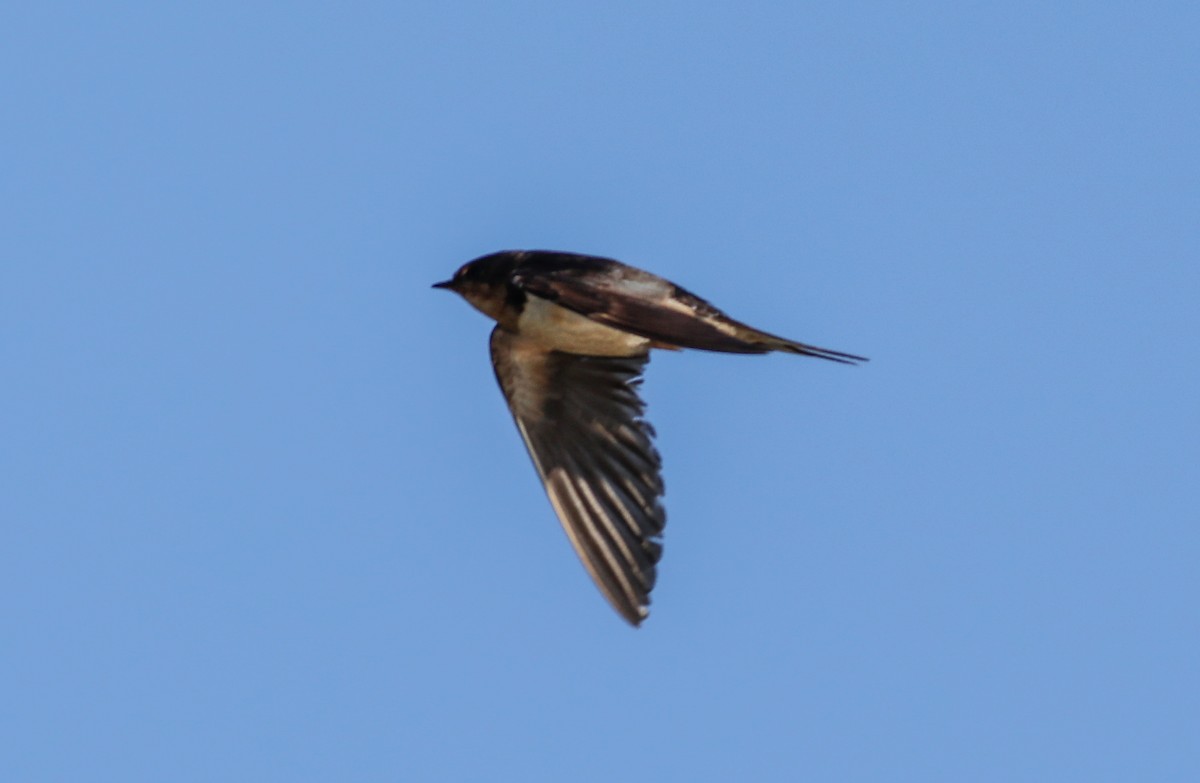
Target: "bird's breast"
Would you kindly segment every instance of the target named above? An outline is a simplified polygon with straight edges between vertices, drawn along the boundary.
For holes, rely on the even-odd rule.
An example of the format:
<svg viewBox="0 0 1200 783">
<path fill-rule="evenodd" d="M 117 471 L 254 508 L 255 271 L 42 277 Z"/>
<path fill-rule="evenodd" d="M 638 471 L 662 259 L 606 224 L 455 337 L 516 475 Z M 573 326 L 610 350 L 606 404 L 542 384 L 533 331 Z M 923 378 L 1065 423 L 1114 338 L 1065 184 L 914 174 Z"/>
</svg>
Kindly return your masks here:
<svg viewBox="0 0 1200 783">
<path fill-rule="evenodd" d="M 570 353 L 599 356 L 631 356 L 645 353 L 651 342 L 646 338 L 610 327 L 534 295 L 529 295 L 517 320 L 517 330 L 524 337 L 544 345 L 549 349 Z"/>
</svg>

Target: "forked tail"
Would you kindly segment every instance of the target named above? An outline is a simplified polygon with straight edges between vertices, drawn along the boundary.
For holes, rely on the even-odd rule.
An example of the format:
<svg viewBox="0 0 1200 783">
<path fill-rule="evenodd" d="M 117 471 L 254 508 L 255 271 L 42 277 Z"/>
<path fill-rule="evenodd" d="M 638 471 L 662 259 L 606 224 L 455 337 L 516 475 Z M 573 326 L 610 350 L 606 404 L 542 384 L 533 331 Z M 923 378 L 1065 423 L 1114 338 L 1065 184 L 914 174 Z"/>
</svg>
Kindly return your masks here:
<svg viewBox="0 0 1200 783">
<path fill-rule="evenodd" d="M 815 357 L 845 364 L 855 365 L 861 362 L 870 361 L 865 357 L 813 346 L 780 338 L 774 338 L 763 343 L 770 349 L 796 354 Z"/>
</svg>

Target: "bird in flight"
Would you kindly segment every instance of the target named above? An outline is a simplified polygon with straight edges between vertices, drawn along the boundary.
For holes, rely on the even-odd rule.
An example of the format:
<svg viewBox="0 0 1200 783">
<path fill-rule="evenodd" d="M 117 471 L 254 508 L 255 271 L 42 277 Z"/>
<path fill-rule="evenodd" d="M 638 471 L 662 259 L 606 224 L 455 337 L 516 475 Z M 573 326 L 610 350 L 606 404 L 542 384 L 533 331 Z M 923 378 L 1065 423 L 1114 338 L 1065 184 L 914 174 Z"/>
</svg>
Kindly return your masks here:
<svg viewBox="0 0 1200 783">
<path fill-rule="evenodd" d="M 853 364 L 866 358 L 792 341 L 753 328 L 731 318 L 706 301 L 661 277 L 607 258 L 553 251 L 504 251 L 480 257 L 460 267 L 451 279 L 432 286 L 452 291 L 497 323 L 489 339 L 494 372 L 550 501 L 574 549 L 603 595 L 626 621 L 637 627 L 646 617 L 662 551 L 661 537 L 665 523 L 661 463 L 637 388 L 651 349 L 697 349 L 720 352 L 758 354 L 779 351 Z"/>
</svg>

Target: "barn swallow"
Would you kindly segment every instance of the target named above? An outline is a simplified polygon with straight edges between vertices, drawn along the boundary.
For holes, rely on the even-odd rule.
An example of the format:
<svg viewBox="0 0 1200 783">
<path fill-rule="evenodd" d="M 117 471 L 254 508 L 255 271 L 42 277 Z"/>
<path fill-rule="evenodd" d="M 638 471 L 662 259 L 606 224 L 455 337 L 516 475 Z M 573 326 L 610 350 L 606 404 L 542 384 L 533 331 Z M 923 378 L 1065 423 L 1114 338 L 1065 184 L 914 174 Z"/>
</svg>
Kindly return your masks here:
<svg viewBox="0 0 1200 783">
<path fill-rule="evenodd" d="M 453 291 L 497 323 L 491 334 L 490 347 L 495 374 L 550 501 L 577 555 L 607 600 L 625 620 L 637 627 L 646 617 L 662 551 L 661 537 L 665 523 L 661 462 L 638 390 L 650 349 L 697 349 L 720 352 L 756 354 L 780 351 L 854 365 L 866 358 L 792 341 L 753 328 L 731 318 L 706 301 L 661 277 L 607 258 L 551 251 L 503 251 L 478 258 L 460 267 L 451 279 L 432 286 Z"/>
</svg>

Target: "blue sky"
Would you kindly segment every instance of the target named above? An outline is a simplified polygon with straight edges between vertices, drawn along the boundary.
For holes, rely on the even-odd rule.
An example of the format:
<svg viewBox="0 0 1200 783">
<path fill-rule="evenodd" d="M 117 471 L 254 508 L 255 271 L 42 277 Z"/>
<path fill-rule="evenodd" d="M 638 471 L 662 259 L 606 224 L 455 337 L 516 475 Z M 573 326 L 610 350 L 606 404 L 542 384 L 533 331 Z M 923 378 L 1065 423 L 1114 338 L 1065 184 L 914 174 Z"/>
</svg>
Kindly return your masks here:
<svg viewBox="0 0 1200 783">
<path fill-rule="evenodd" d="M 504 780 L 1175 781 L 1200 778 L 1199 492 L 1200 176 L 1200 13 L 1192 3 L 512 3 L 18 4 L 1 12 L 0 279 L 0 446 L 1 778 L 16 781 Z M 666 464 L 667 544 L 650 620 L 635 632 L 593 590 L 553 517 L 491 375 L 485 318 L 430 285 L 475 255 L 527 246 L 613 255 L 671 278 L 757 327 L 873 359 L 858 369 L 787 356 L 655 355 L 644 389 Z"/>
</svg>

